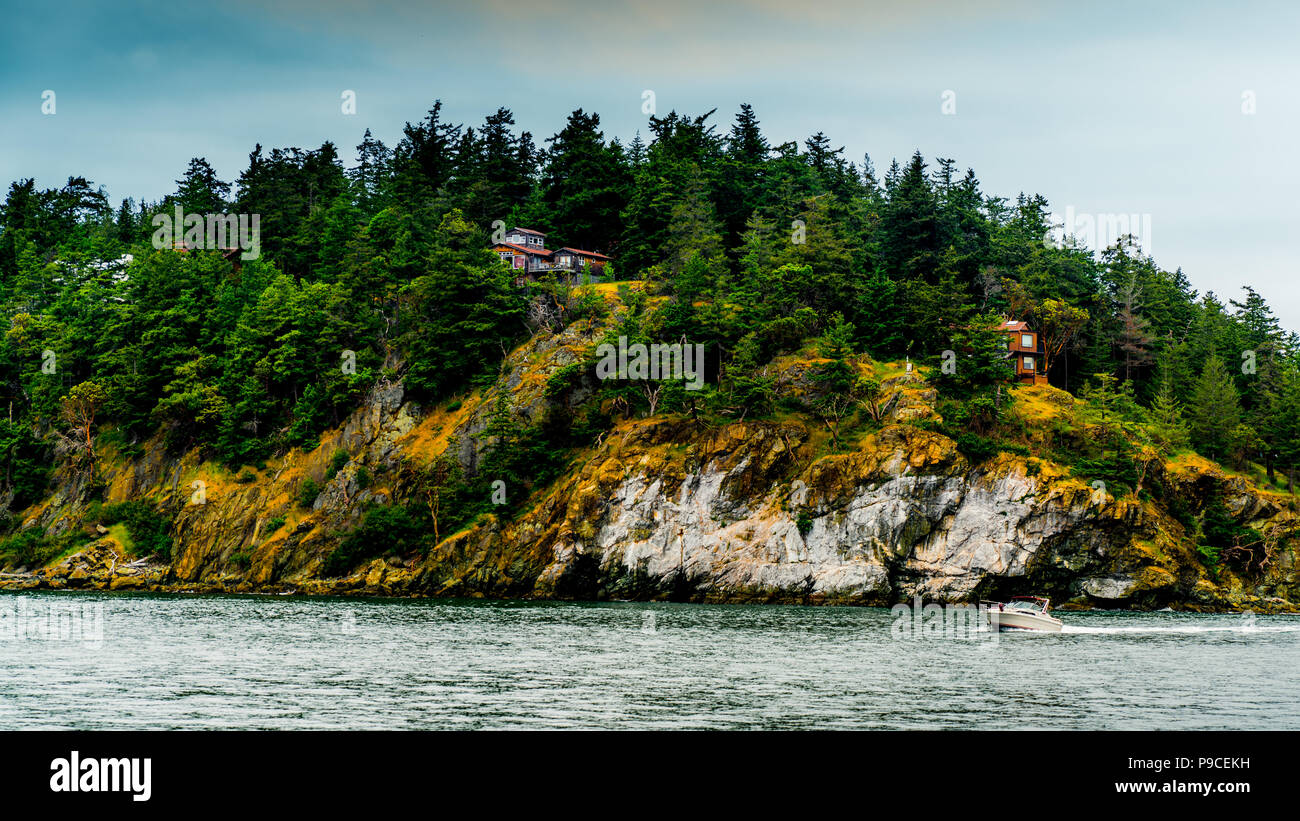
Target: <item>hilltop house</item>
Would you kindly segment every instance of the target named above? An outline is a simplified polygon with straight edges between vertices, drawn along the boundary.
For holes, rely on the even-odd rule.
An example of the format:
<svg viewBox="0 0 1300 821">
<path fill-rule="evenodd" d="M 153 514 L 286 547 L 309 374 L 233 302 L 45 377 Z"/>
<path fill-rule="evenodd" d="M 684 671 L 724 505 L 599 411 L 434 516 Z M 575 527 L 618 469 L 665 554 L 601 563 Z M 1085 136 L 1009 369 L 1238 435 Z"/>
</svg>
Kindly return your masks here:
<svg viewBox="0 0 1300 821">
<path fill-rule="evenodd" d="M 537 274 L 549 271 L 561 272 L 572 276 L 586 271 L 594 278 L 600 276 L 606 264 L 612 260 L 609 256 L 595 252 L 570 247 L 548 250 L 545 246 L 546 233 L 516 227 L 507 232 L 504 242 L 494 244 L 491 249 L 508 265 L 525 278 L 534 278 Z"/>
<path fill-rule="evenodd" d="M 1017 379 L 1025 385 L 1048 384 L 1047 375 L 1043 368 L 1044 349 L 1037 332 L 1031 330 L 1027 323 L 1019 320 L 1007 320 L 998 327 L 1008 338 L 1008 357 L 1012 362 Z"/>
</svg>

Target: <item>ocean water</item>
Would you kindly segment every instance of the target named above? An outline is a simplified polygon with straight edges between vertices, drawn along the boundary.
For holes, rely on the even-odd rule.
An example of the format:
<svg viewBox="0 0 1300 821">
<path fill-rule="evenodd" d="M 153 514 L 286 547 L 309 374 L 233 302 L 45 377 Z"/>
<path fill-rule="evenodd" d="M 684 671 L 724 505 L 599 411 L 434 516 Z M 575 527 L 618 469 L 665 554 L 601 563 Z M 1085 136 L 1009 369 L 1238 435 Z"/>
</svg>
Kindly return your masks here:
<svg viewBox="0 0 1300 821">
<path fill-rule="evenodd" d="M 0 729 L 452 729 L 623 728 L 808 729 L 841 728 L 924 729 L 1300 729 L 1300 621 L 1298 617 L 1110 612 L 1062 613 L 1064 632 L 939 635 L 902 630 L 914 617 L 877 608 L 610 603 L 367 600 L 248 596 L 29 593 L 0 595 Z"/>
</svg>

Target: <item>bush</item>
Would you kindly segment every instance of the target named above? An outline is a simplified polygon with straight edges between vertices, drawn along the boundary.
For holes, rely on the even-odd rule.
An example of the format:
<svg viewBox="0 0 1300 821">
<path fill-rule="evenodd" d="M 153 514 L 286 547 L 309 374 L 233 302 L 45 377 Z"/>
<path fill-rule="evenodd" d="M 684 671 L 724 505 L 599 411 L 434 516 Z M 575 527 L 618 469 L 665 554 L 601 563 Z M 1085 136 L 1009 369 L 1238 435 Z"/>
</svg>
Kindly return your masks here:
<svg viewBox="0 0 1300 821">
<path fill-rule="evenodd" d="M 52 560 L 68 546 L 67 539 L 57 540 L 48 538 L 40 528 L 30 528 L 11 535 L 0 542 L 0 566 L 26 566 L 32 568 L 43 566 Z"/>
<path fill-rule="evenodd" d="M 103 506 L 103 522 L 110 525 L 124 523 L 134 552 L 138 555 L 154 556 L 165 560 L 170 558 L 172 544 L 170 535 L 171 521 L 142 499 Z"/>
<path fill-rule="evenodd" d="M 1073 474 L 1086 479 L 1098 479 L 1106 482 L 1108 486 L 1131 489 L 1136 486 L 1138 479 L 1137 467 L 1134 461 L 1121 452 L 1094 459 L 1080 457 L 1070 462 Z"/>
<path fill-rule="evenodd" d="M 342 468 L 347 464 L 350 459 L 349 453 L 344 449 L 341 448 L 334 451 L 332 455 L 330 465 L 326 475 L 326 481 L 332 480 Z"/>
<path fill-rule="evenodd" d="M 562 396 L 580 383 L 588 366 L 582 362 L 573 362 L 558 369 L 548 377 L 544 390 L 544 394 L 547 399 L 555 399 Z"/>
<path fill-rule="evenodd" d="M 277 516 L 267 521 L 261 531 L 262 535 L 271 535 L 283 527 L 287 519 L 283 516 Z"/>
<path fill-rule="evenodd" d="M 321 489 L 317 482 L 308 477 L 303 480 L 298 489 L 296 499 L 299 506 L 305 508 L 311 508 L 316 499 L 321 494 Z"/>
<path fill-rule="evenodd" d="M 245 469 L 240 472 L 236 478 L 236 482 L 243 484 L 251 483 L 256 481 L 257 477 L 256 473 L 248 469 Z"/>
<path fill-rule="evenodd" d="M 973 463 L 978 463 L 988 460 L 998 453 L 1000 449 L 998 443 L 988 438 L 969 432 L 959 433 L 955 440 L 958 450 L 963 454 Z"/>
<path fill-rule="evenodd" d="M 424 524 L 403 507 L 394 505 L 373 508 L 368 511 L 358 527 L 346 535 L 326 559 L 323 568 L 323 576 L 336 576 L 345 574 L 362 561 L 382 555 L 402 555 L 419 547 L 425 530 Z"/>
<path fill-rule="evenodd" d="M 1196 547 L 1201 561 L 1211 573 L 1211 576 L 1217 579 L 1218 575 L 1220 560 L 1220 550 L 1217 546 L 1201 544 Z"/>
<path fill-rule="evenodd" d="M 813 527 L 813 520 L 811 515 L 806 511 L 801 511 L 796 518 L 796 525 L 801 537 L 806 537 Z"/>
<path fill-rule="evenodd" d="M 82 519 L 83 523 L 89 525 L 101 522 L 103 513 L 103 503 L 97 500 L 87 503 Z"/>
</svg>

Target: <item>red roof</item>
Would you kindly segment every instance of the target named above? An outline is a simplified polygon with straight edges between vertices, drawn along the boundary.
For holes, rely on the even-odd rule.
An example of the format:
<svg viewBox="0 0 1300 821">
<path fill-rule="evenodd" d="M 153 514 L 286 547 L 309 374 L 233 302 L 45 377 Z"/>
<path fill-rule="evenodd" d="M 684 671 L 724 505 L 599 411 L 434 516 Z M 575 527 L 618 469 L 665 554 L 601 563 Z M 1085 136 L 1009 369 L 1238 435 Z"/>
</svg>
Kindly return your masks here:
<svg viewBox="0 0 1300 821">
<path fill-rule="evenodd" d="M 1027 322 L 1016 320 L 1008 320 L 1002 324 L 1002 329 L 1010 331 L 1030 331 L 1029 326 Z"/>
<path fill-rule="evenodd" d="M 543 248 L 529 247 L 517 245 L 510 243 L 498 243 L 492 247 L 494 250 L 502 248 L 507 248 L 522 253 L 532 255 L 549 257 L 553 252 Z"/>
<path fill-rule="evenodd" d="M 564 247 L 557 250 L 562 251 L 566 251 L 584 256 L 594 257 L 607 260 L 612 259 L 604 254 L 568 247 Z"/>
</svg>

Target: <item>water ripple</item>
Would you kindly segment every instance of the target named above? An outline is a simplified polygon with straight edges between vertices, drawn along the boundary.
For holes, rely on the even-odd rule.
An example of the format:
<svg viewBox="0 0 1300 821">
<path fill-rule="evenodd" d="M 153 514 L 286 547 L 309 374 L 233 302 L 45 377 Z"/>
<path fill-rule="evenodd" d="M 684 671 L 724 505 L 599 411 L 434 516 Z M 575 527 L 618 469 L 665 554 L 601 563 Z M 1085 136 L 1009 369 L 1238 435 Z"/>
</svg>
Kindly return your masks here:
<svg viewBox="0 0 1300 821">
<path fill-rule="evenodd" d="M 1300 621 L 1293 617 L 1101 612 L 1065 614 L 1065 632 L 978 638 L 894 639 L 891 612 L 882 609 L 461 601 L 367 601 L 299 598 L 32 593 L 0 596 L 0 612 L 39 613 L 64 606 L 103 607 L 103 640 L 88 642 L 0 635 L 0 728 L 139 729 L 738 728 L 795 729 L 817 728 L 1300 729 Z"/>
</svg>

